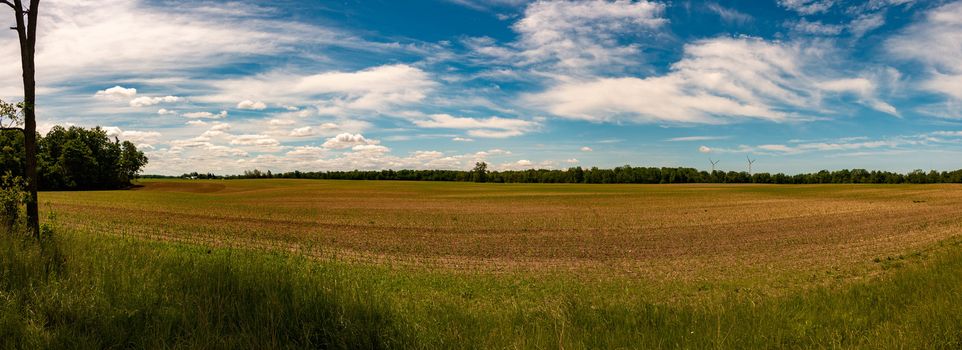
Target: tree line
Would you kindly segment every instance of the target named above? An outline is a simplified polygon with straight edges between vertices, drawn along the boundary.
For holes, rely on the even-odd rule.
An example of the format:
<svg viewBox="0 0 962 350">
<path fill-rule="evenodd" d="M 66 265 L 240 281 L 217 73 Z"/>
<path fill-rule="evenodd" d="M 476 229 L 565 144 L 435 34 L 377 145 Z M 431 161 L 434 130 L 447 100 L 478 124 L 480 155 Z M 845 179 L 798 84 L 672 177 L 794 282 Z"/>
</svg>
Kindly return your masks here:
<svg viewBox="0 0 962 350">
<path fill-rule="evenodd" d="M 275 178 L 350 180 L 447 181 L 505 183 L 578 183 L 601 184 L 631 183 L 636 184 L 713 183 L 803 184 L 893 184 L 962 183 L 962 169 L 953 171 L 930 171 L 916 170 L 905 174 L 886 171 L 871 171 L 863 169 L 848 169 L 832 171 L 824 170 L 818 172 L 789 175 L 781 173 L 753 173 L 729 171 L 704 171 L 693 168 L 679 167 L 633 167 L 628 165 L 607 169 L 574 167 L 562 170 L 542 169 L 488 171 L 486 163 L 479 163 L 471 171 L 453 170 L 430 170 L 328 171 L 308 172 L 298 171 L 275 173 L 270 171 L 250 170 L 238 175 L 221 176 L 208 173 L 196 173 L 185 174 L 179 177 L 194 179 L 240 179 Z"/>
<path fill-rule="evenodd" d="M 104 130 L 98 127 L 91 129 L 55 126 L 44 136 L 37 134 L 37 159 L 38 185 L 40 190 L 62 190 L 115 189 L 128 187 L 149 160 L 133 143 L 110 138 Z M 0 135 L 0 171 L 16 177 L 25 178 L 26 160 L 24 145 L 24 133 L 18 130 L 4 130 Z"/>
</svg>

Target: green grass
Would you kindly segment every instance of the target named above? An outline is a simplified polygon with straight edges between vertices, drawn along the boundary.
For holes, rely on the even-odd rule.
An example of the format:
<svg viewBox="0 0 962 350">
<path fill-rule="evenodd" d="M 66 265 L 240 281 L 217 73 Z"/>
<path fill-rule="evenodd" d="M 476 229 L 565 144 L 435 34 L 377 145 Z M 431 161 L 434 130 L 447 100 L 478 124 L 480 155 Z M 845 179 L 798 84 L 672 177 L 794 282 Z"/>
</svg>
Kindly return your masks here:
<svg viewBox="0 0 962 350">
<path fill-rule="evenodd" d="M 241 249 L 210 249 L 200 246 L 81 234 L 65 230 L 40 245 L 11 236 L 0 238 L 0 344 L 4 348 L 570 348 L 789 348 L 834 347 L 853 348 L 962 348 L 962 246 L 952 239 L 926 251 L 876 262 L 889 265 L 885 274 L 835 287 L 820 287 L 779 296 L 766 296 L 743 287 L 708 286 L 727 289 L 719 300 L 675 306 L 650 297 L 644 283 L 635 284 L 519 274 L 454 273 L 308 260 L 300 256 Z"/>
</svg>

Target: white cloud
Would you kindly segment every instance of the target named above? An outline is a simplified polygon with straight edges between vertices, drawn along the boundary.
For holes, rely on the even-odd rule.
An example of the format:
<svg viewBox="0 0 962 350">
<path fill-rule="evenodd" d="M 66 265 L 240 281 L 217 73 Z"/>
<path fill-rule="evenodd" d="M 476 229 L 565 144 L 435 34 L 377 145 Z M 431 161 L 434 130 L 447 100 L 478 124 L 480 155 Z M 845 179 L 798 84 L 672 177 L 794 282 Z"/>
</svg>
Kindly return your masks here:
<svg viewBox="0 0 962 350">
<path fill-rule="evenodd" d="M 495 166 L 495 170 L 513 170 L 536 169 L 550 169 L 555 167 L 555 162 L 551 161 L 534 162 L 526 159 L 522 159 L 515 162 L 505 163 L 499 164 Z"/>
<path fill-rule="evenodd" d="M 333 122 L 326 122 L 322 123 L 313 129 L 315 135 L 328 136 L 335 136 L 344 133 L 360 133 L 373 127 L 373 125 L 369 122 L 361 120 L 345 119 L 340 119 Z"/>
<path fill-rule="evenodd" d="M 937 132 L 933 132 L 933 135 L 941 136 L 956 137 L 962 137 L 962 131 L 935 131 Z"/>
<path fill-rule="evenodd" d="M 754 146 L 742 145 L 734 149 L 724 149 L 720 148 L 712 149 L 712 152 L 727 153 L 749 153 L 783 155 L 791 155 L 815 152 L 845 152 L 880 149 L 889 150 L 899 150 L 907 146 L 914 146 L 946 142 L 932 136 L 952 136 L 936 132 L 929 134 L 924 134 L 894 137 L 874 140 L 861 137 L 814 141 L 797 141 L 786 144 L 765 144 Z"/>
<path fill-rule="evenodd" d="M 326 148 L 311 146 L 297 146 L 292 150 L 286 153 L 286 155 L 294 157 L 307 157 L 318 158 L 326 156 L 328 152 Z"/>
<path fill-rule="evenodd" d="M 288 119 L 278 119 L 274 118 L 276 119 L 270 119 L 268 122 L 269 125 L 274 126 L 279 126 L 292 125 L 296 123 L 296 121 Z"/>
<path fill-rule="evenodd" d="M 281 145 L 278 140 L 271 138 L 266 135 L 254 134 L 246 134 L 240 135 L 233 136 L 233 138 L 230 142 L 231 145 L 255 146 L 274 147 Z"/>
<path fill-rule="evenodd" d="M 266 103 L 258 101 L 244 100 L 237 104 L 236 108 L 240 109 L 249 110 L 263 110 L 267 108 Z"/>
<path fill-rule="evenodd" d="M 170 103 L 177 102 L 181 100 L 181 98 L 176 96 L 168 96 L 161 97 L 151 97 L 143 96 L 135 98 L 129 101 L 129 105 L 132 107 L 143 107 L 156 105 L 160 103 Z"/>
<path fill-rule="evenodd" d="M 845 28 L 845 26 L 837 24 L 827 24 L 817 21 L 812 22 L 803 18 L 798 21 L 792 23 L 791 27 L 794 31 L 808 34 L 832 36 L 840 34 Z"/>
<path fill-rule="evenodd" d="M 822 53 L 815 48 L 745 37 L 702 40 L 686 45 L 683 59 L 673 64 L 668 74 L 643 78 L 628 77 L 618 78 L 595 78 L 584 80 L 569 80 L 553 86 L 544 92 L 527 96 L 527 101 L 560 117 L 593 121 L 609 121 L 697 123 L 717 124 L 734 120 L 753 119 L 776 121 L 803 120 L 807 118 L 795 113 L 798 109 L 820 112 L 824 92 L 852 92 L 830 82 L 839 78 L 822 77 L 814 71 L 824 71 L 824 67 L 817 67 L 823 60 Z M 887 113 L 894 113 L 894 108 L 878 99 L 867 89 L 857 91 L 867 105 Z M 820 81 L 829 81 L 821 86 Z"/>
<path fill-rule="evenodd" d="M 123 141 L 124 140 L 138 143 L 155 142 L 161 137 L 161 133 L 154 131 L 123 130 L 121 128 L 109 126 L 101 128 L 106 132 L 108 137 L 114 138 L 115 137 Z"/>
<path fill-rule="evenodd" d="M 230 124 L 217 122 L 216 124 L 212 126 L 209 130 L 214 131 L 227 131 L 231 129 L 232 128 Z"/>
<path fill-rule="evenodd" d="M 885 23 L 885 16 L 881 13 L 875 13 L 871 14 L 864 14 L 859 16 L 850 23 L 848 28 L 854 37 L 861 37 L 867 33 L 872 31 L 884 25 Z"/>
<path fill-rule="evenodd" d="M 162 108 L 158 110 L 157 114 L 160 115 L 176 115 L 179 113 L 175 111 Z"/>
<path fill-rule="evenodd" d="M 820 82 L 815 85 L 825 91 L 844 93 L 852 93 L 859 97 L 863 103 L 872 108 L 892 115 L 898 116 L 899 114 L 895 107 L 881 100 L 876 97 L 876 88 L 875 83 L 868 79 L 864 78 L 847 78 Z"/>
<path fill-rule="evenodd" d="M 685 137 L 680 137 L 670 138 L 665 141 L 672 142 L 680 142 L 701 141 L 720 140 L 729 138 L 726 136 L 689 136 Z"/>
<path fill-rule="evenodd" d="M 213 95 L 196 97 L 198 101 L 215 102 L 237 101 L 237 96 L 259 96 L 262 100 L 280 104 L 291 104 L 313 101 L 318 107 L 311 113 L 318 113 L 322 115 L 344 115 L 354 111 L 377 111 L 393 107 L 421 102 L 437 84 L 432 80 L 427 72 L 409 65 L 398 64 L 374 67 L 354 72 L 329 72 L 305 75 L 276 71 L 250 77 L 209 82 L 217 92 Z"/>
<path fill-rule="evenodd" d="M 569 158 L 571 159 L 566 159 L 565 162 L 570 164 L 574 164 L 579 163 L 579 160 L 575 158 Z"/>
<path fill-rule="evenodd" d="M 381 145 L 371 144 L 359 144 L 361 145 L 356 145 L 350 148 L 353 152 L 366 153 L 386 153 L 390 151 L 390 149 L 386 147 Z"/>
<path fill-rule="evenodd" d="M 327 139 L 322 146 L 322 147 L 330 149 L 344 149 L 364 145 L 375 145 L 380 143 L 379 141 L 367 139 L 363 135 L 359 134 L 342 133 L 334 137 Z"/>
<path fill-rule="evenodd" d="M 488 138 L 501 138 L 521 135 L 538 126 L 536 122 L 518 119 L 513 119 L 497 117 L 481 118 L 457 117 L 447 114 L 432 114 L 423 119 L 413 121 L 414 124 L 420 127 L 429 128 L 467 129 L 470 136 Z"/>
<path fill-rule="evenodd" d="M 744 25 L 753 21 L 754 19 L 752 16 L 741 12 L 735 9 L 724 7 L 717 3 L 711 2 L 705 6 L 708 10 L 718 15 L 723 21 L 731 24 Z"/>
<path fill-rule="evenodd" d="M 459 137 L 456 137 L 452 138 L 452 141 L 461 142 L 473 142 L 474 140 L 470 138 Z"/>
<path fill-rule="evenodd" d="M 928 11 L 925 15 L 924 20 L 909 26 L 901 33 L 887 40 L 885 44 L 888 51 L 898 58 L 916 61 L 924 64 L 929 73 L 920 84 L 921 89 L 942 94 L 956 101 L 962 100 L 962 2 L 954 2 Z M 953 109 L 945 109 L 946 115 L 958 114 Z"/>
<path fill-rule="evenodd" d="M 518 6 L 527 2 L 529 0 L 443 0 L 477 10 L 484 11 L 489 11 L 492 7 L 511 6 Z"/>
<path fill-rule="evenodd" d="M 712 152 L 712 148 L 703 145 L 699 147 L 698 150 L 701 153 L 710 153 Z"/>
<path fill-rule="evenodd" d="M 511 27 L 519 34 L 519 40 L 501 47 L 488 38 L 474 38 L 466 41 L 476 54 L 513 65 L 548 65 L 556 69 L 576 71 L 596 69 L 637 63 L 641 55 L 641 42 L 628 44 L 618 38 L 625 37 L 643 37 L 665 25 L 669 21 L 662 17 L 666 5 L 657 2 L 617 0 L 613 1 L 540 1 L 529 4 L 524 12 L 524 17 Z"/>
<path fill-rule="evenodd" d="M 219 119 L 227 117 L 228 114 L 227 111 L 221 111 L 217 115 L 210 112 L 195 112 L 183 113 L 184 117 L 192 119 Z"/>
<path fill-rule="evenodd" d="M 290 53 L 297 45 L 312 44 L 340 45 L 361 50 L 384 50 L 387 45 L 365 45 L 364 41 L 333 30 L 285 20 L 272 20 L 263 16 L 263 7 L 235 7 L 231 12 L 201 11 L 201 8 L 216 8 L 197 4 L 188 11 L 183 11 L 175 6 L 159 6 L 143 0 L 104 0 L 95 2 L 85 1 L 55 1 L 45 2 L 39 13 L 41 26 L 37 42 L 36 61 L 38 72 L 42 72 L 41 88 L 67 81 L 95 81 L 97 77 L 127 77 L 162 76 L 197 68 L 215 67 L 261 55 Z M 0 86 L 8 86 L 20 80 L 20 65 L 0 65 Z M 16 37 L 12 35 L 0 36 L 0 57 L 19 57 Z M 220 4 L 217 8 L 226 8 L 230 4 Z"/>
<path fill-rule="evenodd" d="M 295 137 L 302 137 L 313 136 L 315 133 L 312 127 L 310 126 L 303 126 L 305 127 L 296 128 L 291 131 L 289 135 Z"/>
<path fill-rule="evenodd" d="M 96 92 L 94 96 L 98 98 L 105 98 L 117 100 L 122 99 L 126 99 L 133 98 L 137 93 L 137 89 L 133 88 L 125 88 L 118 85 L 104 90 L 100 90 Z"/>
<path fill-rule="evenodd" d="M 778 0 L 779 5 L 802 15 L 811 15 L 821 13 L 827 11 L 834 5 L 835 1 L 833 0 Z"/>
<path fill-rule="evenodd" d="M 580 148 L 580 151 L 585 152 L 592 152 L 593 150 L 592 148 L 587 146 L 584 146 Z"/>
</svg>

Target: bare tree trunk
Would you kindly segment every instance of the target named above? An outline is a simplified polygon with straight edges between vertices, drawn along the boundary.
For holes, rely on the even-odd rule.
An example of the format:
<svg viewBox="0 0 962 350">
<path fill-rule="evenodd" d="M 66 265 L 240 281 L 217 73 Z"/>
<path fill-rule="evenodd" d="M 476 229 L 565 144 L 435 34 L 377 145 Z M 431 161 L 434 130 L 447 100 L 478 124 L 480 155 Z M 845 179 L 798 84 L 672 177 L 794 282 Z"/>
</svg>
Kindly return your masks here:
<svg viewBox="0 0 962 350">
<path fill-rule="evenodd" d="M 27 203 L 27 223 L 34 236 L 39 239 L 39 226 L 37 158 L 35 106 L 36 99 L 35 90 L 35 62 L 34 58 L 36 39 L 37 17 L 39 0 L 31 0 L 28 8 L 24 9 L 22 0 L 14 0 L 13 7 L 15 12 L 17 25 L 14 29 L 18 32 L 20 46 L 23 76 L 24 100 L 23 112 L 24 116 L 24 141 L 26 161 L 26 167 L 25 172 L 28 182 L 29 199 Z M 26 11 L 26 19 L 23 17 Z"/>
</svg>

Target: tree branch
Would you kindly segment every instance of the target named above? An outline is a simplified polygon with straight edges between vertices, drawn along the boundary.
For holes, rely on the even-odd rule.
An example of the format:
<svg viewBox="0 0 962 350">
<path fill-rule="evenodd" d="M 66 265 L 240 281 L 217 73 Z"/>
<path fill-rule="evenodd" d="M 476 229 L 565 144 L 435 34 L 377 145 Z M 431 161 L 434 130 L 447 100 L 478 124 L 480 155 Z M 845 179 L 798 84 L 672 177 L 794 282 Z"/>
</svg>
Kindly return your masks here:
<svg viewBox="0 0 962 350">
<path fill-rule="evenodd" d="M 12 3 L 8 0 L 0 0 L 0 3 L 6 4 L 7 5 L 13 9 L 15 10 L 17 9 L 13 3 Z"/>
</svg>

